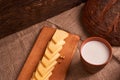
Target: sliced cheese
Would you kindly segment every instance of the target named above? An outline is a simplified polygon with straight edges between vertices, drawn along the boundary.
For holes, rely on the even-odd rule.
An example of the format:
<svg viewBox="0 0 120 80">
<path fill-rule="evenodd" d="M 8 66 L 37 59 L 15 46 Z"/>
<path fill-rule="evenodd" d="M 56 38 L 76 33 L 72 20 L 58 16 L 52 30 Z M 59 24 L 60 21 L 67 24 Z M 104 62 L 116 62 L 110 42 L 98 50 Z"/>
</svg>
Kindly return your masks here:
<svg viewBox="0 0 120 80">
<path fill-rule="evenodd" d="M 66 32 L 62 30 L 58 30 L 58 28 L 52 38 L 55 43 L 59 42 L 59 41 L 63 40 L 68 37 L 69 34 Z"/>
<path fill-rule="evenodd" d="M 37 69 L 39 72 L 41 76 L 45 76 L 44 75 L 46 72 L 46 70 L 42 63 L 39 63 L 38 67 L 37 68 Z"/>
<path fill-rule="evenodd" d="M 62 45 L 56 44 L 52 41 L 50 41 L 48 45 L 48 49 L 53 53 L 57 51 L 62 49 Z"/>
<path fill-rule="evenodd" d="M 35 73 L 33 73 L 33 75 L 31 79 L 32 80 L 49 80 L 49 78 L 52 74 L 52 70 L 54 69 L 56 64 L 57 64 L 57 60 L 60 55 L 59 53 L 62 49 L 62 48 L 65 43 L 64 39 L 68 37 L 70 35 L 68 33 L 62 30 L 59 30 L 57 29 L 52 38 L 50 42 L 49 42 L 45 51 L 45 53 L 42 59 L 38 65 L 38 66 Z"/>
<path fill-rule="evenodd" d="M 37 70 L 40 74 L 42 76 L 44 76 L 50 69 L 51 71 L 51 68 L 55 66 L 57 63 L 57 61 L 54 61 L 49 67 L 45 68 L 42 63 L 39 64 Z"/>
<path fill-rule="evenodd" d="M 31 80 L 38 80 L 34 77 L 35 73 L 33 73 Z"/>
<path fill-rule="evenodd" d="M 39 75 L 38 71 L 36 71 L 35 74 L 35 78 L 38 80 L 42 80 L 42 76 Z"/>
<path fill-rule="evenodd" d="M 60 41 L 54 44 L 59 45 L 64 45 L 65 43 L 65 41 L 64 40 L 60 40 Z M 52 41 L 54 42 L 53 38 Z"/>
<path fill-rule="evenodd" d="M 48 74 L 44 80 L 49 80 L 49 78 L 52 74 L 52 72 L 50 72 L 49 75 Z"/>
<path fill-rule="evenodd" d="M 48 59 L 51 59 L 55 54 L 59 53 L 62 50 L 62 46 L 61 45 L 64 45 L 65 44 L 65 41 L 62 40 L 58 43 L 56 45 L 60 45 L 60 47 L 57 49 L 55 51 L 53 50 L 54 52 L 52 53 L 51 51 L 52 51 L 52 48 L 49 48 L 49 49 L 47 47 L 45 52 L 45 55 Z M 53 42 L 51 42 L 50 47 L 53 47 L 54 48 L 55 47 L 55 44 Z M 51 49 L 51 50 L 50 49 Z"/>
<path fill-rule="evenodd" d="M 42 62 L 45 67 L 49 67 L 52 63 L 58 59 L 60 55 L 58 52 L 56 55 L 51 58 L 53 59 L 50 59 L 50 60 L 45 57 L 42 58 Z"/>
<path fill-rule="evenodd" d="M 52 74 L 52 72 L 51 71 L 55 68 L 53 67 L 43 76 L 41 76 L 37 70 L 35 73 L 35 78 L 38 80 L 44 80 L 48 79 L 48 76 L 49 78 Z"/>
<path fill-rule="evenodd" d="M 56 52 L 52 53 L 48 50 L 50 49 L 46 49 L 45 53 L 45 57 L 50 60 L 51 58 L 52 60 L 52 57 L 58 53 L 58 51 L 59 53 L 61 49 L 58 49 Z"/>
</svg>

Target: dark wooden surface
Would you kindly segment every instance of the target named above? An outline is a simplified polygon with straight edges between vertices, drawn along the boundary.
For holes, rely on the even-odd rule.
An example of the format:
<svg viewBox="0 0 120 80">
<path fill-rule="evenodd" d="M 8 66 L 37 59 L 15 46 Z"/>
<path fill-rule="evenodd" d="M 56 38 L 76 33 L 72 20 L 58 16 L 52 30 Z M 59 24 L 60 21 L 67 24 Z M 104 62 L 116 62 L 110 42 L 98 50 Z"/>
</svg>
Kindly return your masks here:
<svg viewBox="0 0 120 80">
<path fill-rule="evenodd" d="M 30 52 L 35 42 L 42 27 L 47 25 L 55 27 L 56 24 L 57 28 L 63 29 L 75 34 L 78 34 L 81 38 L 80 44 L 86 37 L 87 39 L 88 35 L 85 30 L 84 30 L 80 20 L 79 19 L 81 8 L 83 5 L 80 6 L 76 7 L 59 15 L 46 20 L 46 21 L 39 23 L 29 27 L 29 28 L 16 33 L 6 37 L 0 40 L 0 80 L 16 80 L 17 77 L 24 64 L 26 59 Z M 82 66 L 81 63 L 79 56 L 79 45 L 78 48 L 72 60 L 72 62 L 69 69 L 65 80 L 120 80 L 120 47 L 116 47 L 112 46 L 113 53 L 114 57 L 112 58 L 111 62 L 110 62 L 99 72 L 95 74 L 90 74 L 85 71 Z"/>
<path fill-rule="evenodd" d="M 83 1 L 86 1 L 84 0 L 26 0 L 28 1 L 24 0 L 0 0 L 0 38 L 1 38 L 12 33 L 19 31 L 28 27 L 36 23 L 40 22 L 60 13 L 73 7 L 79 4 Z"/>
</svg>

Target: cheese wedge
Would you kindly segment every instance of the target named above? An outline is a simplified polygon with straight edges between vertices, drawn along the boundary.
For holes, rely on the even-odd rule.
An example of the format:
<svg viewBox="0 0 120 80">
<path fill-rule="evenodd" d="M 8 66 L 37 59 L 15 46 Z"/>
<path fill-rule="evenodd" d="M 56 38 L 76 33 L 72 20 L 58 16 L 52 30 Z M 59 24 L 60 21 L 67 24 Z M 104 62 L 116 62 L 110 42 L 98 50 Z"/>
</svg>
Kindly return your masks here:
<svg viewBox="0 0 120 80">
<path fill-rule="evenodd" d="M 45 67 L 47 68 L 48 67 L 55 61 L 59 58 L 60 54 L 58 52 L 56 55 L 52 57 L 53 58 L 49 60 L 45 57 L 42 58 L 42 62 Z"/>
<path fill-rule="evenodd" d="M 51 68 L 55 66 L 57 63 L 57 61 L 54 61 L 49 67 L 45 68 L 42 63 L 39 64 L 37 68 L 37 71 L 41 74 L 39 75 L 44 76 L 50 69 L 51 71 Z"/>
<path fill-rule="evenodd" d="M 62 40 L 63 40 L 68 37 L 69 34 L 66 32 L 62 30 L 57 29 L 55 33 L 52 38 L 52 40 L 56 43 Z"/>
<path fill-rule="evenodd" d="M 58 49 L 62 49 L 62 45 L 56 44 L 55 45 L 53 41 L 50 41 L 48 45 L 48 49 L 53 53 L 57 51 Z"/>
</svg>

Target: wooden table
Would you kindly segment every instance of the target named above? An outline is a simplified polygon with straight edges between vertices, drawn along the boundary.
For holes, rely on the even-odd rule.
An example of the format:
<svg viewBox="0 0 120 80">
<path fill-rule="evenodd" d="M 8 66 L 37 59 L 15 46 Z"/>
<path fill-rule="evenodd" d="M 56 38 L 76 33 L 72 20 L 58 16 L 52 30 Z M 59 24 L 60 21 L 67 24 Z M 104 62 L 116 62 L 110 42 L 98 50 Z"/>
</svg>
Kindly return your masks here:
<svg viewBox="0 0 120 80">
<path fill-rule="evenodd" d="M 84 29 L 81 23 L 80 17 L 81 11 L 81 9 L 84 4 L 81 5 L 73 8 L 72 9 L 65 12 L 59 15 L 46 20 L 40 23 L 33 25 L 30 27 L 26 29 L 11 35 L 4 38 L 0 40 L 0 80 L 16 80 L 16 78 L 18 75 L 25 61 L 31 50 L 42 27 L 48 25 L 46 26 L 51 26 L 60 28 L 68 31 L 72 33 L 77 34 L 81 37 L 81 39 L 80 43 L 86 38 L 89 36 Z M 112 58 L 111 62 L 110 62 L 106 65 L 104 69 L 95 74 L 90 74 L 85 71 L 82 66 L 81 63 L 79 56 L 79 45 L 78 48 L 74 56 L 70 67 L 68 71 L 68 73 L 66 77 L 66 80 L 120 80 L 120 47 L 113 47 L 113 53 L 114 57 Z"/>
</svg>

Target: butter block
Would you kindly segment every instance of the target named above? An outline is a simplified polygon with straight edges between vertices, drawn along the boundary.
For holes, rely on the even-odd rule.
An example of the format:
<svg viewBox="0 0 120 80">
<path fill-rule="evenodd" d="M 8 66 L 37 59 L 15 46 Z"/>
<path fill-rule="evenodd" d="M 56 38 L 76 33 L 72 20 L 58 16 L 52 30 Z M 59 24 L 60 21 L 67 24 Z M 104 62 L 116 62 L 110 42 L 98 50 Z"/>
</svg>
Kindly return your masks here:
<svg viewBox="0 0 120 80">
<path fill-rule="evenodd" d="M 59 58 L 60 54 L 58 52 L 57 54 L 50 59 L 50 60 L 45 57 L 42 58 L 42 62 L 45 67 L 48 67 L 49 66 L 55 61 Z"/>
<path fill-rule="evenodd" d="M 69 34 L 66 32 L 62 30 L 57 29 L 52 38 L 55 43 L 59 42 L 59 41 L 63 40 L 68 37 Z"/>
<path fill-rule="evenodd" d="M 50 69 L 51 71 L 51 68 L 55 66 L 57 63 L 57 61 L 54 61 L 49 67 L 45 68 L 42 63 L 39 63 L 38 67 L 37 68 L 38 73 L 39 72 L 41 76 L 44 76 Z"/>
</svg>

